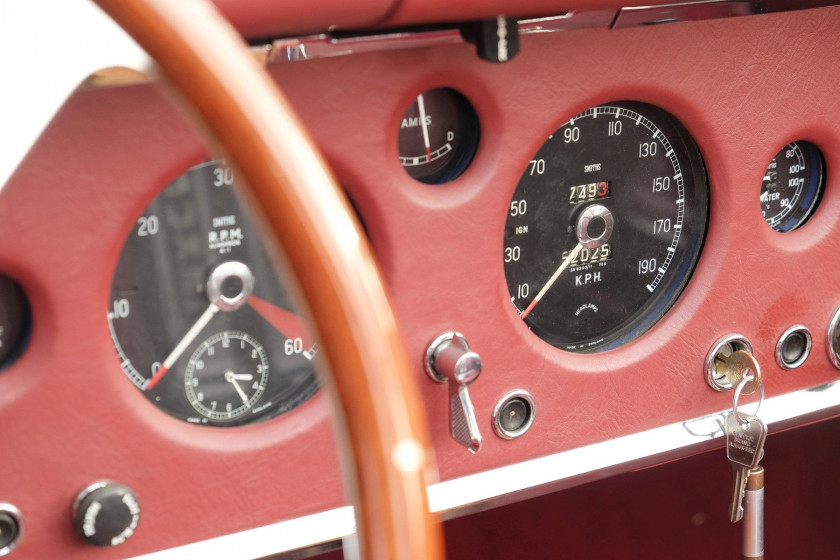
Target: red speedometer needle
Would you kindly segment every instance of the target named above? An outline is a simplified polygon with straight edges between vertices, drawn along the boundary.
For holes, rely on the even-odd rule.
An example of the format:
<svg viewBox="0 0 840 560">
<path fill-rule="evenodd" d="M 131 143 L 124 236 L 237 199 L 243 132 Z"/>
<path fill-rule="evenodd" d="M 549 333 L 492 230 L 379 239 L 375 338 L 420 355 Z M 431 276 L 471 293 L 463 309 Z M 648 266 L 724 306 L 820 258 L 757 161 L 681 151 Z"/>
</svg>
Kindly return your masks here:
<svg viewBox="0 0 840 560">
<path fill-rule="evenodd" d="M 207 308 L 166 358 L 159 369 L 155 372 L 146 385 L 144 390 L 148 391 L 154 388 L 157 383 L 161 380 L 195 338 L 201 332 L 220 309 L 215 303 L 210 303 Z"/>
<path fill-rule="evenodd" d="M 293 313 L 262 299 L 252 295 L 248 300 L 248 304 L 264 319 L 269 323 L 279 332 L 288 339 L 300 339 L 307 349 L 310 345 L 312 338 L 308 333 L 301 317 Z"/>
<path fill-rule="evenodd" d="M 582 246 L 579 242 L 564 260 L 528 306 L 522 313 L 520 316 L 523 320 L 529 315 L 536 305 L 574 259 L 582 249 Z"/>
</svg>

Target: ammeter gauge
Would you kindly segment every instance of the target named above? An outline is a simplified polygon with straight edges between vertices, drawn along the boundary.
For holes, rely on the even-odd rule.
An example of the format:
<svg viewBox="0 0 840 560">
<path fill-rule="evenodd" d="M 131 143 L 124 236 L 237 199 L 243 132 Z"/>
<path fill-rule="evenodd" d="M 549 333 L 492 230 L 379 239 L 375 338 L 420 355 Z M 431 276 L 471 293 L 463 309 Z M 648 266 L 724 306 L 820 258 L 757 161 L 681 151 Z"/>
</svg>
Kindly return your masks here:
<svg viewBox="0 0 840 560">
<path fill-rule="evenodd" d="M 789 144 L 776 154 L 769 164 L 762 182 L 760 200 L 762 215 L 771 228 L 782 233 L 792 231 L 804 224 L 814 213 L 821 198 L 825 182 L 824 159 L 819 149 L 812 143 L 805 141 L 796 141 Z"/>
<path fill-rule="evenodd" d="M 472 160 L 477 148 L 479 137 L 478 117 L 472 106 L 463 95 L 449 88 L 437 88 L 418 95 L 401 119 L 398 138 L 398 147 L 400 162 L 408 174 L 416 180 L 429 184 L 439 184 L 453 180 L 464 172 Z"/>
</svg>

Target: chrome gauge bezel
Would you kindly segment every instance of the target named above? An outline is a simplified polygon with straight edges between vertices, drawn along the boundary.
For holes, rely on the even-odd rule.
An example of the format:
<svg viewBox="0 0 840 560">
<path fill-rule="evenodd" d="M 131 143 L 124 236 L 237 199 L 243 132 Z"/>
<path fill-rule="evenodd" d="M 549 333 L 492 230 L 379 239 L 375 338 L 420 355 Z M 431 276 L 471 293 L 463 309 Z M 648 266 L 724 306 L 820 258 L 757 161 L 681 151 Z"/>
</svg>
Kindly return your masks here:
<svg viewBox="0 0 840 560">
<path fill-rule="evenodd" d="M 526 166 L 506 210 L 503 268 L 509 296 L 517 313 L 529 329 L 545 341 L 563 350 L 579 353 L 600 352 L 616 348 L 641 336 L 662 318 L 686 286 L 698 262 L 708 226 L 710 192 L 703 157 L 692 137 L 676 117 L 660 108 L 636 101 L 616 101 L 585 110 L 552 133 Z M 581 234 L 581 221 L 595 206 L 605 206 L 598 231 L 593 236 Z"/>
</svg>

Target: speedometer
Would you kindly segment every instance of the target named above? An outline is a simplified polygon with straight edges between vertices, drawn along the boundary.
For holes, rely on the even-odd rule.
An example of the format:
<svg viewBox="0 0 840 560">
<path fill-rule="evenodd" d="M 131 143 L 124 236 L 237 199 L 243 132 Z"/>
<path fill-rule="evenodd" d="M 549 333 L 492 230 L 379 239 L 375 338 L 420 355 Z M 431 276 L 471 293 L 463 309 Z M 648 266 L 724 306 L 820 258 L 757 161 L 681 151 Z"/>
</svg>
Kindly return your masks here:
<svg viewBox="0 0 840 560">
<path fill-rule="evenodd" d="M 559 348 L 576 352 L 591 352 L 611 349 L 639 337 L 664 315 L 685 287 L 698 259 L 706 231 L 708 211 L 708 184 L 700 151 L 684 127 L 672 115 L 654 106 L 635 102 L 618 102 L 589 109 L 575 117 L 550 136 L 525 168 L 508 208 L 503 251 L 504 271 L 511 300 L 524 323 L 542 339 Z"/>
</svg>

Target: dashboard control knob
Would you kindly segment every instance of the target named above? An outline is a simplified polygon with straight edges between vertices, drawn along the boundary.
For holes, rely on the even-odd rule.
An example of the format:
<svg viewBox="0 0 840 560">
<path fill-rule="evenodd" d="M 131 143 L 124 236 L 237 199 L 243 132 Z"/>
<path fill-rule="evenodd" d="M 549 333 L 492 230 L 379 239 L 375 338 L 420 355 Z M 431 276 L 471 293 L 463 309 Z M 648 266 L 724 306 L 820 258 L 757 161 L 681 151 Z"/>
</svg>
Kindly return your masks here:
<svg viewBox="0 0 840 560">
<path fill-rule="evenodd" d="M 469 42 L 475 43 L 478 56 L 484 60 L 497 63 L 509 62 L 519 51 L 519 30 L 518 19 L 504 16 L 499 16 L 495 18 L 483 20 L 462 26 L 462 36 Z"/>
<path fill-rule="evenodd" d="M 450 331 L 440 335 L 433 340 L 427 349 L 425 358 L 425 369 L 430 378 L 439 383 L 449 383 L 450 417 L 451 436 L 473 453 L 477 453 L 481 448 L 482 438 L 467 386 L 478 378 L 482 368 L 480 355 L 470 350 L 468 342 L 461 333 Z"/>
<path fill-rule="evenodd" d="M 83 539 L 90 544 L 103 547 L 115 546 L 123 543 L 134 534 L 140 518 L 140 505 L 135 493 L 127 486 L 103 479 L 94 483 L 83 490 L 76 499 L 73 506 L 73 516 L 76 529 Z"/>
</svg>

